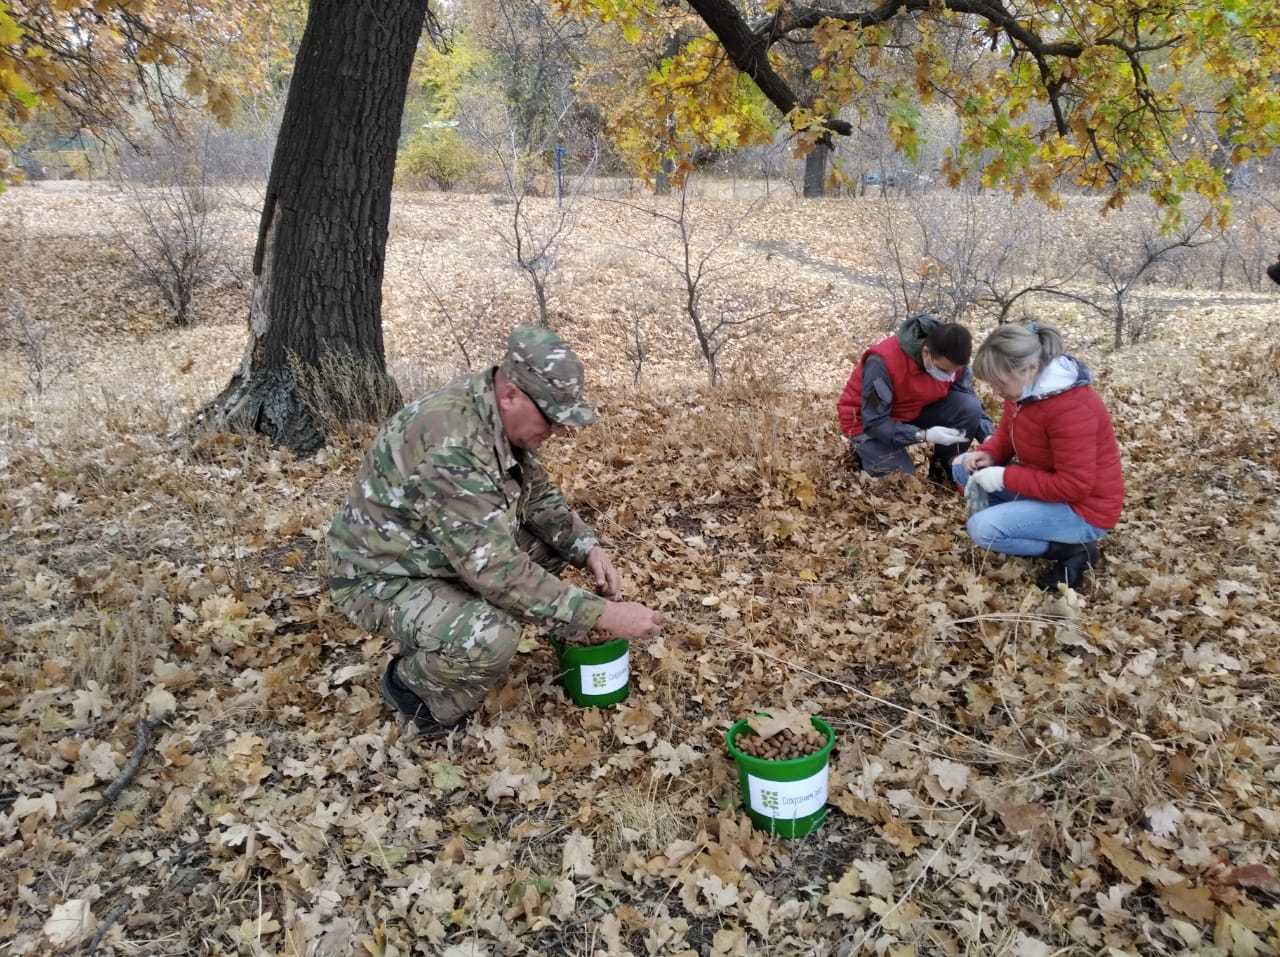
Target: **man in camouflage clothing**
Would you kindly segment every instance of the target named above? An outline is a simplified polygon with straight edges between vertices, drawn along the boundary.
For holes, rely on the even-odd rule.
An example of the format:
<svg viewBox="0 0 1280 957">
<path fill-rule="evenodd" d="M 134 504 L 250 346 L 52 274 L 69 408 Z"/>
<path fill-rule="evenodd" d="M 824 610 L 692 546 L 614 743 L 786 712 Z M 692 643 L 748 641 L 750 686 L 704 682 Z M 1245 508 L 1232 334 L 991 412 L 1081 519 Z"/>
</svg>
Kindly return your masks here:
<svg viewBox="0 0 1280 957">
<path fill-rule="evenodd" d="M 617 601 L 620 577 L 592 531 L 568 505 L 534 454 L 550 435 L 592 423 L 597 415 L 583 399 L 583 367 L 577 356 L 550 330 L 523 326 L 512 332 L 502 365 L 458 380 L 404 407 L 386 423 L 374 441 L 327 535 L 329 583 L 334 603 L 359 626 L 396 637 L 401 647 L 382 675 L 381 690 L 387 704 L 415 722 L 422 734 L 442 734 L 459 724 L 507 674 L 525 620 L 545 625 L 566 640 L 580 640 L 593 628 L 634 639 L 657 634 L 659 615 L 641 604 Z M 564 582 L 554 575 L 568 563 L 590 570 L 601 596 Z"/>
</svg>

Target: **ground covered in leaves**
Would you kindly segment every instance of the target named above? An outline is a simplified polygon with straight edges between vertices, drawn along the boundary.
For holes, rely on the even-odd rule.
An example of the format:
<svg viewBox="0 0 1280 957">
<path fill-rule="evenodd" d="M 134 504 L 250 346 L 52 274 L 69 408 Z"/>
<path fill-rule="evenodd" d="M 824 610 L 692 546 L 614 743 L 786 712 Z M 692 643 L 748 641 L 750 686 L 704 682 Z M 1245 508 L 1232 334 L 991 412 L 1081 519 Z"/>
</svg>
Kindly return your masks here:
<svg viewBox="0 0 1280 957">
<path fill-rule="evenodd" d="M 247 436 L 182 437 L 188 412 L 216 392 L 240 354 L 245 290 L 226 287 L 194 330 L 167 330 L 145 294 L 125 284 L 108 242 L 86 225 L 112 215 L 108 200 L 10 191 L 0 214 L 22 211 L 25 240 L 4 251 L 10 262 L 37 248 L 11 280 L 74 360 L 58 388 L 37 399 L 23 393 L 22 355 L 7 342 L 0 430 L 0 857 L 5 863 L 0 935 L 15 955 L 77 949 L 119 954 L 1010 954 L 1280 953 L 1280 365 L 1274 296 L 1218 307 L 1200 290 L 1140 347 L 1106 354 L 1107 329 L 1063 311 L 1055 316 L 1096 370 L 1124 450 L 1129 500 L 1100 571 L 1080 594 L 1041 595 L 1028 562 L 979 554 L 964 537 L 961 497 L 913 478 L 872 483 L 849 470 L 834 425 L 834 401 L 852 356 L 879 328 L 855 237 L 868 224 L 856 202 L 766 208 L 759 234 L 786 237 L 789 259 L 765 258 L 749 281 L 783 286 L 797 303 L 822 290 L 827 302 L 740 351 L 726 387 L 706 392 L 677 313 L 655 313 L 642 267 L 608 251 L 609 216 L 579 233 L 579 273 L 563 299 L 562 331 L 589 355 L 603 422 L 546 454 L 570 499 L 601 532 L 636 598 L 661 607 L 671 621 L 660 641 L 633 651 L 632 697 L 611 711 L 578 710 L 560 690 L 549 645 L 530 629 L 509 679 L 460 736 L 430 743 L 401 734 L 380 703 L 376 679 L 391 649 L 334 613 L 319 576 L 323 532 L 372 433 L 355 429 L 303 462 Z M 487 304 L 489 319 L 473 329 L 475 355 L 491 357 L 516 315 L 519 276 L 463 266 L 494 258 L 485 198 L 398 205 L 388 282 L 388 344 L 403 377 L 424 388 L 460 364 L 456 339 L 410 306 L 423 235 L 456 300 Z M 729 724 L 763 706 L 812 710 L 836 728 L 829 821 L 807 839 L 777 841 L 750 829 L 723 741 Z M 657 343 L 650 371 L 636 388 L 615 319 L 642 310 Z M 84 819 L 132 763 L 139 770 L 111 805 Z"/>
</svg>

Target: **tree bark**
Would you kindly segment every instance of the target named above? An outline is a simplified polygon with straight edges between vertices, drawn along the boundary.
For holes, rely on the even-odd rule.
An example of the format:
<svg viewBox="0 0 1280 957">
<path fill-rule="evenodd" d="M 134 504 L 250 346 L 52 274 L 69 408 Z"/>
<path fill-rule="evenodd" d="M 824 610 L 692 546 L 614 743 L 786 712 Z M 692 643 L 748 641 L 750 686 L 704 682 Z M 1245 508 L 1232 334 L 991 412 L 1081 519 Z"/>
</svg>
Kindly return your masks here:
<svg viewBox="0 0 1280 957">
<path fill-rule="evenodd" d="M 768 56 L 769 49 L 778 38 L 768 33 L 758 33 L 753 30 L 731 0 L 689 0 L 690 7 L 716 36 L 735 67 L 754 81 L 761 91 L 785 117 L 802 103 L 785 79 L 776 71 Z M 832 117 L 825 120 L 825 130 L 842 135 L 851 135 L 852 127 L 849 122 Z"/>
<path fill-rule="evenodd" d="M 805 158 L 803 197 L 808 198 L 822 198 L 825 194 L 826 169 L 830 148 L 829 144 L 823 141 L 819 141 Z"/>
<path fill-rule="evenodd" d="M 199 428 L 258 431 L 302 454 L 316 451 L 324 442 L 324 422 L 330 418 L 380 418 L 401 404 L 400 392 L 386 371 L 381 316 L 381 294 L 396 151 L 408 79 L 427 8 L 426 0 L 312 0 L 291 83 L 270 174 L 253 265 L 255 278 L 245 356 L 225 389 L 196 416 Z"/>
</svg>

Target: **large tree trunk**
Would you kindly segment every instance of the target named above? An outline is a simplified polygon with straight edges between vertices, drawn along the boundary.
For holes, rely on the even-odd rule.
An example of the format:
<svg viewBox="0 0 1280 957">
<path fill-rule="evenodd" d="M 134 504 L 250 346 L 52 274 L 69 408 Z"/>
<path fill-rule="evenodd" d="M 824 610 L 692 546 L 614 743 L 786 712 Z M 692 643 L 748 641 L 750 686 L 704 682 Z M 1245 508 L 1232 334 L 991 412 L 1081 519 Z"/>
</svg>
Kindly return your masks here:
<svg viewBox="0 0 1280 957">
<path fill-rule="evenodd" d="M 819 141 L 805 157 L 803 196 L 807 198 L 819 198 L 825 196 L 825 184 L 827 163 L 831 145 L 824 141 Z"/>
<path fill-rule="evenodd" d="M 380 417 L 401 404 L 400 393 L 386 372 L 381 317 L 381 293 L 396 150 L 408 79 L 427 8 L 426 0 L 312 0 L 291 83 L 273 160 L 253 264 L 255 282 L 249 316 L 249 340 L 242 364 L 222 393 L 196 417 L 200 427 L 257 431 L 303 454 L 316 450 L 324 442 L 324 421 L 329 418 Z"/>
</svg>

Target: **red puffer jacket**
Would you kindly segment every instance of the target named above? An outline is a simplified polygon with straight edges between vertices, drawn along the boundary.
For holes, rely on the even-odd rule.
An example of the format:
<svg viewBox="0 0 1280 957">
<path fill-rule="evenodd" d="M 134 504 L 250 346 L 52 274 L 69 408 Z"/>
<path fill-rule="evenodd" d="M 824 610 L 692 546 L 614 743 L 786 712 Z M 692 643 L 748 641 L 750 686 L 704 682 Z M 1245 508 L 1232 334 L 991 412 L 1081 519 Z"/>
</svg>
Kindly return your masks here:
<svg viewBox="0 0 1280 957">
<path fill-rule="evenodd" d="M 933 379 L 903 348 L 897 335 L 888 337 L 866 350 L 851 374 L 837 404 L 837 413 L 843 435 L 858 436 L 863 430 L 861 411 L 863 368 L 868 357 L 875 355 L 884 363 L 893 391 L 890 418 L 902 422 L 910 422 L 918 417 L 925 406 L 945 398 L 952 387 L 952 382 Z"/>
<path fill-rule="evenodd" d="M 1008 463 L 1004 476 L 1005 490 L 1028 498 L 1066 503 L 1089 524 L 1102 529 L 1113 529 L 1121 513 L 1125 492 L 1119 449 L 1108 411 L 1090 385 L 1088 372 L 1081 365 L 1078 383 L 1064 391 L 1006 402 L 996 433 L 979 447 L 990 454 L 998 465 Z"/>
</svg>

